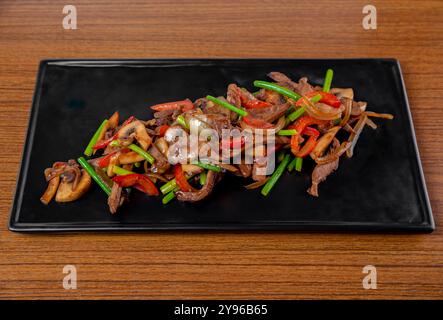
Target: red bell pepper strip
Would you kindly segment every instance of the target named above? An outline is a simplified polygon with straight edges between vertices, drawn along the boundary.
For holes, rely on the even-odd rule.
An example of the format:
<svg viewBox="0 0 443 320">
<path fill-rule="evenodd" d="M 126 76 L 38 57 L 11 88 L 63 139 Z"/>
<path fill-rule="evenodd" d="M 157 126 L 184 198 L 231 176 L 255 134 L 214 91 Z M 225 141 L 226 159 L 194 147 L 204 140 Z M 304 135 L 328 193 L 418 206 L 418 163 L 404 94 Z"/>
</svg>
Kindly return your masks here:
<svg viewBox="0 0 443 320">
<path fill-rule="evenodd" d="M 248 99 L 244 94 L 240 94 L 241 105 L 247 109 L 257 109 L 269 107 L 271 106 L 271 104 L 267 102 L 256 99 Z"/>
<path fill-rule="evenodd" d="M 166 132 L 170 127 L 170 126 L 165 124 L 165 125 L 160 126 L 159 129 L 159 134 L 162 138 L 164 136 Z"/>
<path fill-rule="evenodd" d="M 294 129 L 298 132 L 297 133 L 291 137 L 291 150 L 295 156 L 299 151 L 300 145 L 299 147 L 300 135 L 305 129 L 307 127 L 311 125 L 316 124 L 318 125 L 327 122 L 326 120 L 319 120 L 307 115 L 298 118 L 295 123 L 287 127 L 287 129 Z"/>
<path fill-rule="evenodd" d="M 159 195 L 159 191 L 155 185 L 147 176 L 141 174 L 133 173 L 135 174 L 122 175 L 114 177 L 112 180 L 120 186 L 123 187 L 130 187 L 132 186 L 145 193 L 151 196 Z"/>
<path fill-rule="evenodd" d="M 309 138 L 303 146 L 300 151 L 298 151 L 295 155 L 300 158 L 302 158 L 310 154 L 315 147 L 317 143 L 317 139 L 320 135 L 319 131 L 315 129 L 310 127 L 307 127 L 303 130 L 302 135 L 307 135 L 310 137 Z"/>
<path fill-rule="evenodd" d="M 333 94 L 327 92 L 319 91 L 312 91 L 305 95 L 307 98 L 311 98 L 317 95 L 321 95 L 321 100 L 320 98 L 319 102 L 324 103 L 331 106 L 335 108 L 339 108 L 341 104 L 340 100 Z M 302 106 L 304 102 L 304 99 L 300 99 L 296 102 L 296 106 Z"/>
<path fill-rule="evenodd" d="M 108 166 L 112 157 L 113 156 L 118 152 L 116 151 L 111 153 L 110 153 L 100 158 L 97 163 L 100 168 L 104 168 Z"/>
<path fill-rule="evenodd" d="M 255 128 L 263 129 L 267 129 L 274 128 L 274 125 L 261 119 L 255 118 L 248 115 L 248 116 L 243 117 L 243 120 L 246 124 L 251 126 Z"/>
<path fill-rule="evenodd" d="M 188 182 L 186 178 L 182 169 L 182 165 L 181 164 L 177 164 L 174 168 L 174 173 L 177 186 L 179 187 L 181 191 L 186 192 L 191 192 L 196 190 L 188 183 Z"/>
<path fill-rule="evenodd" d="M 100 141 L 95 144 L 93 148 L 95 150 L 103 149 L 107 147 L 112 141 L 116 140 L 118 136 L 118 132 L 111 137 L 105 140 Z M 131 116 L 123 123 L 121 127 L 123 127 L 135 120 L 135 116 Z"/>
<path fill-rule="evenodd" d="M 179 110 L 185 112 L 194 109 L 194 105 L 193 104 L 189 99 L 185 99 L 185 100 L 178 101 L 160 104 L 155 105 L 150 107 L 152 110 L 156 111 L 160 111 Z"/>
</svg>

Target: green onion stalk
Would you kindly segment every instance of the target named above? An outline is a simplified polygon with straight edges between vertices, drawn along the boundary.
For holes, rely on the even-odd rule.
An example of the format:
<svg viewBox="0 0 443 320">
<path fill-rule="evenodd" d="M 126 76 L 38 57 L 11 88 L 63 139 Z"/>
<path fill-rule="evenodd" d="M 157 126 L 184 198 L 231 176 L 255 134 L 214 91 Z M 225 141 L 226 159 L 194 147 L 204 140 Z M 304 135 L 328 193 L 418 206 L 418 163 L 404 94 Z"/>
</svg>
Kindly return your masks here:
<svg viewBox="0 0 443 320">
<path fill-rule="evenodd" d="M 89 158 L 93 153 L 93 148 L 97 142 L 104 128 L 108 121 L 106 118 L 101 124 L 97 130 L 94 134 L 84 151 L 84 155 L 88 156 Z"/>
</svg>

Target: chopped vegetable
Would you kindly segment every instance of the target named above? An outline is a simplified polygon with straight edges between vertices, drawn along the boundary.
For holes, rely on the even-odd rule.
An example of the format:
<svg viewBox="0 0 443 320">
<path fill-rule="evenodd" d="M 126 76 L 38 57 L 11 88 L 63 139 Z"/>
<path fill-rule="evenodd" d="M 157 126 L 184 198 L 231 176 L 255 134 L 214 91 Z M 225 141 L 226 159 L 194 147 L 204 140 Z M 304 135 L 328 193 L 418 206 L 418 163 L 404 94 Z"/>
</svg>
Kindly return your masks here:
<svg viewBox="0 0 443 320">
<path fill-rule="evenodd" d="M 100 168 L 104 168 L 108 166 L 112 157 L 116 155 L 117 152 L 113 152 L 104 156 L 98 161 L 98 165 Z"/>
<path fill-rule="evenodd" d="M 161 193 L 164 194 L 168 193 L 173 190 L 177 187 L 176 181 L 177 180 L 173 179 L 166 183 L 162 186 L 160 188 Z"/>
<path fill-rule="evenodd" d="M 302 168 L 303 160 L 304 159 L 300 157 L 296 157 L 295 160 L 296 161 L 295 166 L 296 171 L 301 172 Z"/>
<path fill-rule="evenodd" d="M 164 136 L 166 132 L 170 127 L 169 125 L 163 125 L 159 127 L 159 134 L 162 138 Z"/>
<path fill-rule="evenodd" d="M 302 107 L 299 108 L 290 114 L 288 115 L 287 119 L 287 123 L 293 122 L 301 116 L 302 116 L 305 111 L 306 110 Z"/>
<path fill-rule="evenodd" d="M 335 108 L 339 108 L 341 105 L 341 103 L 337 96 L 333 94 L 325 92 L 317 91 L 313 91 L 309 93 L 304 97 L 311 99 L 309 100 L 313 103 L 319 102 L 327 104 Z M 307 104 L 306 103 L 305 99 L 301 99 L 297 101 L 296 106 L 304 106 Z"/>
<path fill-rule="evenodd" d="M 208 95 L 207 94 L 206 99 L 211 101 L 217 104 L 234 112 L 238 114 L 243 117 L 247 116 L 248 114 L 245 110 L 238 108 L 227 102 L 216 98 L 210 95 Z"/>
<path fill-rule="evenodd" d="M 179 115 L 176 119 L 177 123 L 179 124 L 186 129 L 189 129 L 189 127 L 184 117 L 182 116 L 184 115 Z"/>
<path fill-rule="evenodd" d="M 149 153 L 138 146 L 134 144 L 132 144 L 128 146 L 128 148 L 137 153 L 143 157 L 151 164 L 152 164 L 155 162 L 155 158 L 150 154 Z"/>
<path fill-rule="evenodd" d="M 296 163 L 296 159 L 298 158 L 294 157 L 288 165 L 287 170 L 289 171 L 287 172 L 292 172 L 295 167 Z"/>
<path fill-rule="evenodd" d="M 102 179 L 95 171 L 93 167 L 86 161 L 84 157 L 81 157 L 77 159 L 78 163 L 83 167 L 92 178 L 102 189 L 108 196 L 111 194 L 111 189 Z"/>
<path fill-rule="evenodd" d="M 303 146 L 302 149 L 294 153 L 294 150 L 293 152 L 296 156 L 302 158 L 310 154 L 315 147 L 317 142 L 317 138 L 319 137 L 319 131 L 315 129 L 310 127 L 306 127 L 302 132 L 302 135 L 307 135 L 310 137 L 309 138 Z"/>
<path fill-rule="evenodd" d="M 330 91 L 333 75 L 333 71 L 332 69 L 328 69 L 326 73 L 323 88 L 323 92 L 328 92 Z"/>
<path fill-rule="evenodd" d="M 261 119 L 250 117 L 252 116 L 247 116 L 243 117 L 243 120 L 246 124 L 255 128 L 265 129 L 269 129 L 274 128 L 274 125 Z"/>
<path fill-rule="evenodd" d="M 205 184 L 207 175 L 206 172 L 207 171 L 204 171 L 200 173 L 199 178 L 200 185 L 204 186 L 203 185 Z"/>
<path fill-rule="evenodd" d="M 241 102 L 242 106 L 246 108 L 247 109 L 258 109 L 270 107 L 271 105 L 270 103 L 256 99 L 248 99 L 244 96 L 246 95 L 240 95 Z"/>
<path fill-rule="evenodd" d="M 182 165 L 180 164 L 176 164 L 174 168 L 174 174 L 176 183 L 180 190 L 186 192 L 191 192 L 196 190 L 189 184 L 185 175 L 182 169 Z"/>
<path fill-rule="evenodd" d="M 114 165 L 112 169 L 115 174 L 118 175 L 123 175 L 134 174 L 134 172 L 124 169 L 118 166 Z"/>
<path fill-rule="evenodd" d="M 108 122 L 107 118 L 106 120 L 103 121 L 97 130 L 94 134 L 87 146 L 84 152 L 84 155 L 89 156 L 91 156 L 93 152 L 94 149 L 93 148 L 97 142 L 101 134 L 103 129 L 106 125 Z"/>
<path fill-rule="evenodd" d="M 301 95 L 293 91 L 273 83 L 259 80 L 255 80 L 257 81 L 254 81 L 254 86 L 273 91 L 277 92 L 283 95 L 296 101 L 301 98 Z"/>
<path fill-rule="evenodd" d="M 301 101 L 300 99 L 297 103 L 298 106 L 300 106 L 298 109 L 288 115 L 286 119 L 287 119 L 287 123 L 293 122 L 294 121 L 304 114 L 304 113 L 306 110 L 305 109 L 300 102 Z M 315 94 L 310 98 L 311 102 L 315 103 L 321 100 L 321 95 L 319 94 Z"/>
<path fill-rule="evenodd" d="M 291 136 L 297 134 L 297 131 L 294 129 L 289 129 L 287 130 L 281 130 L 277 132 L 278 135 L 285 136 Z"/>
<path fill-rule="evenodd" d="M 198 161 L 196 162 L 194 162 L 192 163 L 202 168 L 213 171 L 218 172 L 222 171 L 221 170 L 221 168 L 219 166 L 213 165 L 209 163 L 206 163 Z"/>
<path fill-rule="evenodd" d="M 175 192 L 178 191 L 178 188 L 177 188 L 172 191 L 170 191 L 167 195 L 162 198 L 162 203 L 165 204 L 169 203 L 171 201 L 175 198 Z"/>
<path fill-rule="evenodd" d="M 261 191 L 262 195 L 267 196 L 278 180 L 279 179 L 289 163 L 290 159 L 290 155 L 286 154 L 283 160 L 279 165 Z"/>
<path fill-rule="evenodd" d="M 118 138 L 118 132 L 113 135 L 113 136 L 106 140 L 102 141 L 97 141 L 97 142 L 93 147 L 94 150 L 104 149 L 105 148 L 115 140 Z M 130 116 L 122 125 L 122 127 L 123 127 L 132 122 L 136 119 L 135 118 L 134 116 Z"/>
<path fill-rule="evenodd" d="M 147 176 L 141 174 L 134 173 L 128 174 L 116 176 L 112 180 L 120 186 L 123 187 L 129 187 L 133 186 L 137 189 L 149 195 L 154 196 L 159 195 L 159 191 L 155 185 Z"/>
<path fill-rule="evenodd" d="M 194 107 L 193 103 L 188 99 L 184 100 L 172 102 L 160 104 L 155 105 L 150 107 L 152 110 L 157 111 L 163 111 L 176 110 L 184 112 L 188 111 L 193 109 Z"/>
</svg>

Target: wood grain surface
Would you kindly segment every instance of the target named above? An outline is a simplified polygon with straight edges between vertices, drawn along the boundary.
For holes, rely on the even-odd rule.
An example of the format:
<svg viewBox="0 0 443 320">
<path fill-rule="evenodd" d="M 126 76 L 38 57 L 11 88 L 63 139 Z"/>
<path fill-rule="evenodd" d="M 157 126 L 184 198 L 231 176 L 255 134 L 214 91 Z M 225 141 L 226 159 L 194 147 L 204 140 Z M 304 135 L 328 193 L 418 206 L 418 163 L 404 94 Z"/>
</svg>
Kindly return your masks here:
<svg viewBox="0 0 443 320">
<path fill-rule="evenodd" d="M 0 165 L 2 172 L 0 183 L 0 298 L 61 298 L 65 299 L 96 298 L 230 298 L 299 299 L 333 298 L 369 299 L 380 298 L 419 299 L 443 297 L 443 140 L 443 88 L 443 1 L 370 1 L 378 10 L 378 30 L 362 29 L 362 9 L 369 1 L 133 1 L 72 1 L 78 12 L 78 30 L 62 29 L 62 6 L 72 2 L 41 0 L 23 1 L 1 0 L 0 5 Z M 382 234 L 293 233 L 169 232 L 110 234 L 19 234 L 8 231 L 7 224 L 19 166 L 39 61 L 45 58 L 113 58 L 187 57 L 272 57 L 292 58 L 393 57 L 399 59 L 403 69 L 428 188 L 437 227 L 435 233 L 416 235 Z M 376 266 L 378 273 L 378 290 L 365 290 L 362 286 L 362 267 L 369 264 Z M 63 265 L 74 264 L 78 271 L 78 290 L 63 290 Z"/>
</svg>

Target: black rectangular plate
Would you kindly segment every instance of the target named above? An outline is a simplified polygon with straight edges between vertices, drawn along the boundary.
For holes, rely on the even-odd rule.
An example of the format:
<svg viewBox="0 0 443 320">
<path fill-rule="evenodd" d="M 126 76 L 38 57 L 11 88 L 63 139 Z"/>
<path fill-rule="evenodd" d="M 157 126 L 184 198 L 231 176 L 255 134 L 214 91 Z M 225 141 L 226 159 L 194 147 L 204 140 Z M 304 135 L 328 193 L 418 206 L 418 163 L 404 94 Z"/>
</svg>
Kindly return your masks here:
<svg viewBox="0 0 443 320">
<path fill-rule="evenodd" d="M 217 60 L 199 59 L 193 60 L 169 59 L 162 60 L 42 60 L 38 76 L 22 163 L 10 220 L 10 229 L 16 231 L 154 230 L 177 229 L 214 230 L 330 230 L 430 232 L 435 229 L 415 138 L 411 116 L 399 64 L 393 59 L 299 60 L 261 59 L 223 59 Z M 132 200 L 115 215 L 109 214 L 105 194 L 96 185 L 81 199 L 73 203 L 43 205 L 39 199 L 46 186 L 42 171 L 54 162 L 78 157 L 101 121 L 118 109 L 123 119 L 131 115 L 145 119 L 152 117 L 148 105 L 187 98 L 194 99 L 207 95 L 225 95 L 228 84 L 234 82 L 253 91 L 252 82 L 256 79 L 265 79 L 269 71 L 280 71 L 295 79 L 306 75 L 312 83 L 321 84 L 327 67 L 335 70 L 333 86 L 354 88 L 356 100 L 368 101 L 368 110 L 395 114 L 393 121 L 375 119 L 379 126 L 377 130 L 365 129 L 357 145 L 353 159 L 341 159 L 339 169 L 319 186 L 320 198 L 315 198 L 307 194 L 313 164 L 306 161 L 302 173 L 285 173 L 268 197 L 263 197 L 258 190 L 248 191 L 242 187 L 247 182 L 238 177 L 225 177 L 206 200 L 194 204 L 175 201 L 163 206 L 160 198 L 154 198 L 135 192 Z"/>
</svg>

